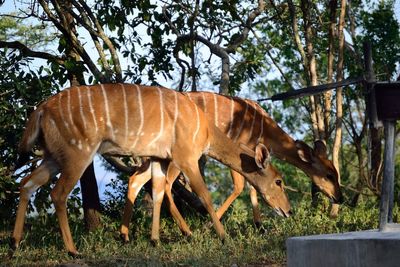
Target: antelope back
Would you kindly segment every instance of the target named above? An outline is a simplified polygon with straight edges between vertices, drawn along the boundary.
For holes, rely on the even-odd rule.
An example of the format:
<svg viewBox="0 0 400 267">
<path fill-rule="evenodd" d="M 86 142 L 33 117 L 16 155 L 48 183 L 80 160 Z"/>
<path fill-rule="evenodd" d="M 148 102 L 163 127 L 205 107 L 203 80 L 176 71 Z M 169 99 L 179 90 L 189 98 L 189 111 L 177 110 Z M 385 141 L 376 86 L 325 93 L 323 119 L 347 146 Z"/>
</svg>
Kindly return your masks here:
<svg viewBox="0 0 400 267">
<path fill-rule="evenodd" d="M 259 141 L 263 141 L 264 127 L 264 110 L 252 101 L 236 97 L 226 96 L 209 92 L 190 92 L 192 93 L 187 93 L 188 97 L 196 103 L 203 111 L 206 115 L 210 123 L 214 124 L 233 141 L 242 143 L 253 149 Z"/>
<path fill-rule="evenodd" d="M 73 87 L 65 90 L 50 98 L 39 107 L 42 113 L 41 126 L 47 151 L 53 154 L 59 154 L 61 150 L 64 155 L 58 155 L 59 160 L 66 156 L 69 152 L 92 156 L 96 151 L 106 154 L 149 156 L 171 159 L 176 154 L 185 153 L 181 150 L 189 149 L 196 156 L 200 157 L 207 146 L 207 121 L 201 111 L 186 97 L 180 93 L 165 88 L 124 84 L 108 84 L 102 85 Z"/>
</svg>

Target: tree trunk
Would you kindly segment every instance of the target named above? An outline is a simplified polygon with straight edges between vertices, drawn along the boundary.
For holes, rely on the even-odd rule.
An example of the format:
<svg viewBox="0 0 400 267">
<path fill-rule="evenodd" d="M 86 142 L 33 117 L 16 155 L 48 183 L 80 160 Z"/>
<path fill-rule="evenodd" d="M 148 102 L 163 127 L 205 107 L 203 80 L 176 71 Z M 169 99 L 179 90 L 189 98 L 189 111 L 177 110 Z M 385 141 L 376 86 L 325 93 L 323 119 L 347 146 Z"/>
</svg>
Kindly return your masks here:
<svg viewBox="0 0 400 267">
<path fill-rule="evenodd" d="M 100 202 L 97 184 L 95 176 L 93 161 L 87 168 L 83 174 L 80 180 L 81 189 L 85 223 L 86 228 L 90 231 L 96 229 L 101 225 L 100 216 Z"/>
<path fill-rule="evenodd" d="M 335 135 L 332 154 L 332 160 L 334 165 L 338 172 L 339 184 L 340 182 L 340 173 L 339 154 L 341 146 L 342 134 L 343 102 L 342 89 L 340 86 L 336 91 L 336 116 L 335 131 Z M 341 0 L 341 7 L 338 31 L 339 37 L 338 61 L 337 70 L 337 77 L 336 81 L 339 82 L 343 80 L 343 75 L 344 53 L 344 31 L 346 8 L 346 0 Z M 339 204 L 333 204 L 330 214 L 331 217 L 337 217 L 339 210 Z"/>
</svg>

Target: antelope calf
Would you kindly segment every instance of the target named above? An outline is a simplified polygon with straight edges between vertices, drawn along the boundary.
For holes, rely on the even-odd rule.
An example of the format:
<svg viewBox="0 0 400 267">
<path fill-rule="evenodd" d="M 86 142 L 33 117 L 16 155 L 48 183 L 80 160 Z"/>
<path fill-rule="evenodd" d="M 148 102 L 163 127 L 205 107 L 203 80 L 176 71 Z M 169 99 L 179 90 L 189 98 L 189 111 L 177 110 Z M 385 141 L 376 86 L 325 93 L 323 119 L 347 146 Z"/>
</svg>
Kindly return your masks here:
<svg viewBox="0 0 400 267">
<path fill-rule="evenodd" d="M 204 113 L 184 95 L 173 90 L 157 87 L 122 84 L 102 85 L 71 87 L 53 96 L 39 106 L 31 115 L 27 123 L 19 149 L 21 161 L 19 166 L 23 165 L 34 145 L 38 144 L 44 152 L 43 160 L 39 167 L 21 181 L 20 188 L 20 198 L 13 235 L 13 247 L 17 248 L 22 237 L 25 215 L 29 199 L 34 192 L 56 174 L 61 173 L 51 193 L 65 246 L 69 253 L 73 255 L 78 253 L 73 241 L 68 222 L 66 206 L 67 197 L 93 158 L 96 153 L 112 155 L 144 156 L 167 160 L 173 172 L 182 171 L 188 179 L 193 190 L 200 198 L 210 215 L 219 238 L 224 238 L 225 232 L 212 206 L 210 194 L 201 176 L 198 166 L 198 161 L 201 155 L 206 153 L 244 175 L 248 180 L 260 193 L 266 194 L 276 178 L 265 174 L 264 169 L 258 166 L 252 153 L 230 140 L 213 125 L 209 125 Z M 282 191 L 276 196 L 286 201 L 288 207 L 290 207 L 286 193 Z"/>
</svg>

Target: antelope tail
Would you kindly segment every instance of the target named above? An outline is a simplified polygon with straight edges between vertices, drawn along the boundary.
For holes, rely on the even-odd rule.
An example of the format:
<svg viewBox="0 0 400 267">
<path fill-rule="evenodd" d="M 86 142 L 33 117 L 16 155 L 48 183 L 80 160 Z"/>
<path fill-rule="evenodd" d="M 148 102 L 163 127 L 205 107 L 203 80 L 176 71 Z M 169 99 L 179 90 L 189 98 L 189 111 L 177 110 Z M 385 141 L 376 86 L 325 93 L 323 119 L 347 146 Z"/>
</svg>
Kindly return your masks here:
<svg viewBox="0 0 400 267">
<path fill-rule="evenodd" d="M 33 111 L 29 118 L 18 149 L 18 158 L 15 166 L 15 170 L 23 166 L 27 163 L 29 159 L 29 155 L 39 136 L 40 130 L 40 122 L 42 115 L 42 111 L 39 107 L 37 110 Z"/>
</svg>

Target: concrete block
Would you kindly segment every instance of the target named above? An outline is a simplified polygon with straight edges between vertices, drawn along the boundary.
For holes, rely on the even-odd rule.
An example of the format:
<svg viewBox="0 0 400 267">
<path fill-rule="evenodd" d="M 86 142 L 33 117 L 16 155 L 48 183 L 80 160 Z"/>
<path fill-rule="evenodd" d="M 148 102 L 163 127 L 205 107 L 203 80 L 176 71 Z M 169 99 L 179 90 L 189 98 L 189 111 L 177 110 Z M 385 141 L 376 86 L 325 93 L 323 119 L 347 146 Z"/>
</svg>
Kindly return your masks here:
<svg viewBox="0 0 400 267">
<path fill-rule="evenodd" d="M 287 263 L 288 267 L 317 267 L 321 266 L 328 267 L 332 266 L 339 267 L 400 267 L 400 232 L 380 232 L 376 230 L 368 230 L 370 231 L 351 232 L 339 234 L 328 234 L 311 236 L 291 237 L 286 240 L 287 254 Z"/>
</svg>

